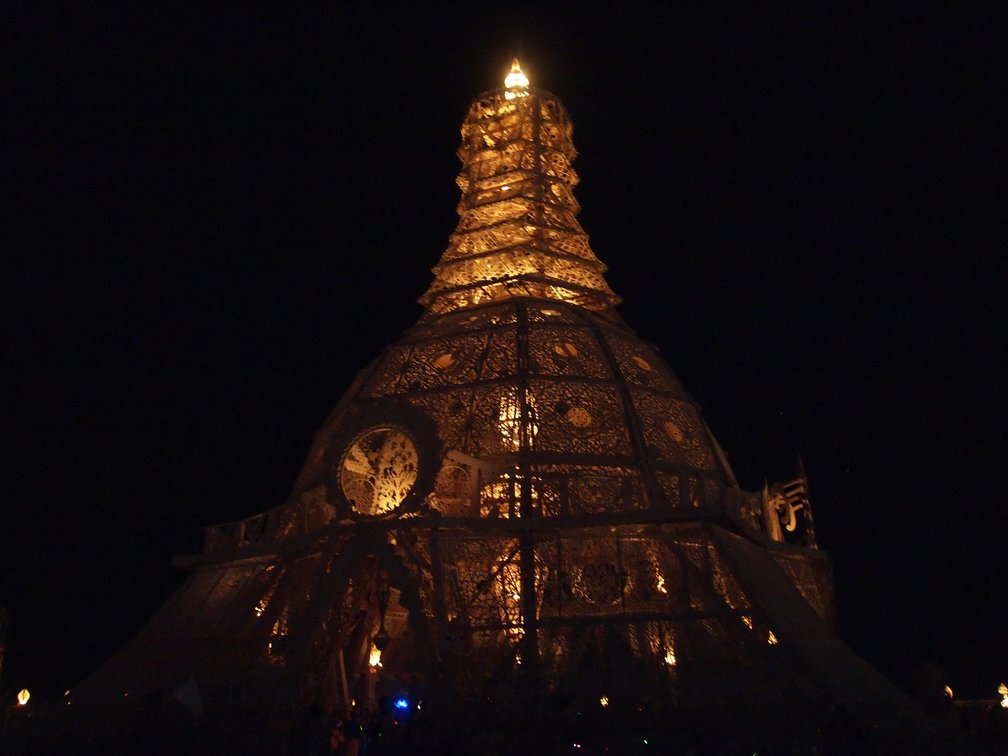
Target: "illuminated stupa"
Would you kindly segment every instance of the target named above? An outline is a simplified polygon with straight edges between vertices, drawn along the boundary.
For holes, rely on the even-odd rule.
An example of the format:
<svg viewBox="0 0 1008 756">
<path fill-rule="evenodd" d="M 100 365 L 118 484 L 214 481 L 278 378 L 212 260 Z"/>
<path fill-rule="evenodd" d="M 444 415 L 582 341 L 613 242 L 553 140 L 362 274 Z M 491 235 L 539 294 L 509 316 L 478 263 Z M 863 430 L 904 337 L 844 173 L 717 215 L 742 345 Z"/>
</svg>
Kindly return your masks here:
<svg viewBox="0 0 1008 756">
<path fill-rule="evenodd" d="M 698 407 L 657 352 L 621 322 L 601 264 L 577 220 L 571 120 L 557 96 L 531 86 L 516 60 L 503 88 L 485 92 L 471 105 L 462 126 L 459 222 L 420 302 L 426 309 L 418 323 L 362 371 L 321 427 L 287 503 L 242 521 L 208 528 L 204 554 L 176 560 L 191 576 L 134 641 L 73 693 L 81 702 L 159 694 L 186 704 L 197 697 L 201 716 L 227 721 L 244 711 L 267 733 L 285 733 L 315 707 L 347 715 L 355 705 L 375 706 L 384 696 L 405 704 L 399 720 L 428 723 L 413 737 L 452 742 L 459 752 L 491 752 L 512 733 L 542 728 L 546 713 L 559 740 L 578 729 L 576 712 L 608 724 L 613 746 L 647 725 L 660 737 L 746 743 L 814 742 L 825 733 L 871 731 L 880 711 L 902 711 L 906 700 L 836 638 L 831 628 L 834 612 L 830 561 L 817 547 L 804 477 L 756 492 L 742 491 Z"/>
</svg>

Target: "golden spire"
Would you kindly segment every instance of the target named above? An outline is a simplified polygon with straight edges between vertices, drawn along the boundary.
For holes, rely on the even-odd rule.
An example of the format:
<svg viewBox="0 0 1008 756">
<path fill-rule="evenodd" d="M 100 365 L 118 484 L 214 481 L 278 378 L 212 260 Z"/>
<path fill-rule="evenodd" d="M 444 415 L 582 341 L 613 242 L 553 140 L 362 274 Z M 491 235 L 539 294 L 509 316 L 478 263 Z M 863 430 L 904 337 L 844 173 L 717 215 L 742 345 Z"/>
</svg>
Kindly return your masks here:
<svg viewBox="0 0 1008 756">
<path fill-rule="evenodd" d="M 521 68 L 517 56 L 512 62 L 510 72 L 505 78 L 504 85 L 507 91 L 505 96 L 508 99 L 526 95 L 529 84 L 529 79 Z"/>
<path fill-rule="evenodd" d="M 570 164 L 576 154 L 571 139 L 572 126 L 564 106 L 553 94 L 528 87 L 528 80 L 515 58 L 503 89 L 487 91 L 472 104 L 462 127 L 462 143 L 457 153 L 464 164 L 457 180 L 463 195 L 458 207 L 459 223 L 434 271 L 435 279 L 420 301 L 434 315 L 490 301 L 519 296 L 562 300 L 604 313 L 619 301 L 603 278 L 605 267 L 593 253 L 586 234 L 575 218 L 580 208 L 572 192 L 579 179 Z"/>
</svg>

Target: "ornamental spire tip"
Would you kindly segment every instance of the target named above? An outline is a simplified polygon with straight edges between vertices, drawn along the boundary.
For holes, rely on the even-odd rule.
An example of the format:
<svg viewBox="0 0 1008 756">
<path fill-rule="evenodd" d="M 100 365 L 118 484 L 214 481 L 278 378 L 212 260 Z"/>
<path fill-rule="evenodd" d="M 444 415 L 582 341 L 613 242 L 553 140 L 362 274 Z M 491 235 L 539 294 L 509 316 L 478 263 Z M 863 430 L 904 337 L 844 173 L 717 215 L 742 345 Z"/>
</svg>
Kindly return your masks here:
<svg viewBox="0 0 1008 756">
<path fill-rule="evenodd" d="M 522 70 L 518 59 L 516 56 L 512 62 L 510 72 L 506 77 L 504 82 L 505 88 L 510 91 L 521 90 L 526 90 L 529 86 L 529 79 Z"/>
</svg>

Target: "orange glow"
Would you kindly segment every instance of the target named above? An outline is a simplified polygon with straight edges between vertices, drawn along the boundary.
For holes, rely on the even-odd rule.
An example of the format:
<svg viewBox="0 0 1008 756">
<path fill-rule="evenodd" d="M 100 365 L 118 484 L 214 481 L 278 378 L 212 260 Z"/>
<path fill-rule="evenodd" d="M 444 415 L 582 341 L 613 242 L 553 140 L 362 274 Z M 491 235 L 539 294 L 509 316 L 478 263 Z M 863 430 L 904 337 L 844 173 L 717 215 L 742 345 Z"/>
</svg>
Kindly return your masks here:
<svg viewBox="0 0 1008 756">
<path fill-rule="evenodd" d="M 381 651 L 372 645 L 369 657 L 369 665 L 373 672 L 374 671 L 382 666 L 381 661 Z"/>
<path fill-rule="evenodd" d="M 562 357 L 569 358 L 574 357 L 578 355 L 578 351 L 576 346 L 570 342 L 558 342 L 553 345 L 553 351 L 558 355 Z"/>
<path fill-rule="evenodd" d="M 434 360 L 432 364 L 438 369 L 443 371 L 451 368 L 455 363 L 454 355 L 450 352 L 443 353 Z"/>
<path fill-rule="evenodd" d="M 508 90 L 505 94 L 506 99 L 512 99 L 526 96 L 529 85 L 529 80 L 521 68 L 518 59 L 514 58 L 512 63 L 510 71 L 506 77 L 504 83 L 505 89 Z"/>
<path fill-rule="evenodd" d="M 524 630 L 522 626 L 521 597 L 521 575 L 519 565 L 509 561 L 500 569 L 496 587 L 498 593 L 502 618 L 510 627 L 505 628 L 505 634 L 514 646 L 518 646 L 524 635 Z"/>
<path fill-rule="evenodd" d="M 498 427 L 504 447 L 509 451 L 515 452 L 520 451 L 522 446 L 521 407 L 518 390 L 514 389 L 500 397 L 499 404 Z M 530 447 L 538 431 L 538 426 L 535 421 L 535 402 L 530 392 L 524 390 L 527 407 L 527 417 L 524 432 L 525 441 Z"/>
<path fill-rule="evenodd" d="M 769 645 L 778 645 L 778 640 L 774 634 L 773 631 L 769 631 L 767 641 Z"/>
<path fill-rule="evenodd" d="M 352 502 L 355 511 L 369 515 L 384 514 L 394 509 L 405 499 L 416 480 L 419 463 L 418 453 L 412 440 L 407 434 L 396 428 L 376 428 L 367 431 L 356 439 L 345 454 L 340 466 L 340 483 L 347 499 Z"/>
<path fill-rule="evenodd" d="M 685 438 L 683 433 L 677 424 L 670 420 L 666 420 L 663 424 L 663 427 L 667 436 L 674 442 L 680 443 L 684 442 Z"/>
<path fill-rule="evenodd" d="M 17 701 L 19 706 L 26 706 L 30 698 L 30 692 L 25 688 L 18 692 L 17 697 Z"/>
</svg>

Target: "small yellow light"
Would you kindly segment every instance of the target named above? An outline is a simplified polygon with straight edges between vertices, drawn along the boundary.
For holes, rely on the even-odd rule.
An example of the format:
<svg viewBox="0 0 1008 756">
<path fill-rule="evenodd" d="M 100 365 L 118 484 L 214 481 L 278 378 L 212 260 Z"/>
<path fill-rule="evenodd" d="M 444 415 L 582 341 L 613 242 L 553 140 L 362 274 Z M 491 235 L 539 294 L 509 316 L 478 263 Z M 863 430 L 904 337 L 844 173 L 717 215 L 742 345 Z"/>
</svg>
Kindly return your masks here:
<svg viewBox="0 0 1008 756">
<path fill-rule="evenodd" d="M 752 618 L 744 614 L 741 618 L 746 627 L 753 630 L 753 625 Z"/>
<path fill-rule="evenodd" d="M 369 657 L 369 666 L 374 670 L 382 666 L 381 661 L 381 650 L 372 645 Z"/>
<path fill-rule="evenodd" d="M 25 688 L 18 692 L 17 697 L 17 702 L 19 706 L 26 706 L 30 698 L 30 692 Z"/>
<path fill-rule="evenodd" d="M 603 708 L 608 707 L 609 703 L 609 701 L 608 697 L 603 695 L 599 700 L 600 704 Z"/>
<path fill-rule="evenodd" d="M 675 666 L 677 662 L 674 651 L 670 649 L 667 652 L 664 659 L 666 664 L 671 667 Z"/>
<path fill-rule="evenodd" d="M 1002 696 L 1002 700 L 1000 702 L 1000 706 L 1003 708 L 1008 709 L 1008 687 L 1005 683 L 1001 683 L 998 688 L 998 693 Z"/>
<path fill-rule="evenodd" d="M 953 690 L 947 683 L 944 687 L 944 692 L 946 696 L 950 699 L 954 698 L 954 694 Z"/>
<path fill-rule="evenodd" d="M 507 91 L 505 94 L 506 99 L 511 99 L 526 96 L 529 85 L 529 80 L 521 68 L 518 59 L 514 58 L 509 74 L 506 76 L 504 84 Z"/>
<path fill-rule="evenodd" d="M 767 641 L 769 645 L 774 645 L 778 644 L 778 640 L 774 634 L 772 630 L 768 634 L 768 639 Z"/>
</svg>

